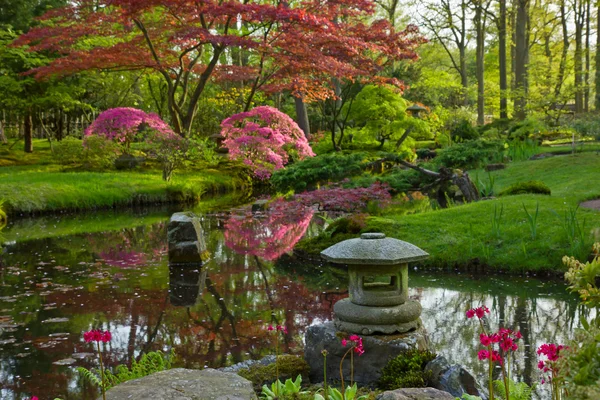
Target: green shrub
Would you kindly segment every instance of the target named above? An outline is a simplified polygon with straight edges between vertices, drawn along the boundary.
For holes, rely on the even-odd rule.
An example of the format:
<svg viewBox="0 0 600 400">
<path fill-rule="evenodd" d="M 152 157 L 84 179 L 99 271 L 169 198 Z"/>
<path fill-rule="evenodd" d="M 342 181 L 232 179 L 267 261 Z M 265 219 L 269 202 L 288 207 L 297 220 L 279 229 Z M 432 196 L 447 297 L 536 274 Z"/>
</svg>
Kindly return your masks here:
<svg viewBox="0 0 600 400">
<path fill-rule="evenodd" d="M 357 234 L 361 232 L 366 226 L 366 220 L 367 214 L 358 213 L 360 214 L 353 214 L 347 217 L 342 217 L 335 220 L 330 224 L 328 226 L 325 231 L 329 233 L 331 237 L 340 234 Z"/>
<path fill-rule="evenodd" d="M 274 172 L 271 178 L 270 182 L 278 192 L 285 192 L 292 190 L 298 193 L 309 189 L 313 189 L 324 183 L 331 181 L 338 181 L 344 178 L 360 174 L 366 157 L 364 153 L 342 154 L 335 153 L 318 156 L 306 159 Z"/>
<path fill-rule="evenodd" d="M 452 126 L 450 127 L 449 132 L 451 136 L 454 141 L 459 142 L 473 140 L 477 139 L 479 136 L 477 129 L 472 125 L 470 120 L 466 119 L 461 119 L 454 122 Z"/>
<path fill-rule="evenodd" d="M 379 381 L 379 388 L 386 390 L 390 390 L 407 387 L 426 387 L 431 379 L 431 372 L 425 373 L 425 366 L 438 355 L 427 350 L 410 350 L 389 361 L 387 365 L 383 368 L 381 377 Z"/>
<path fill-rule="evenodd" d="M 113 167 L 114 162 L 120 153 L 117 143 L 95 135 L 86 137 L 85 144 L 79 139 L 68 137 L 55 144 L 54 149 L 54 157 L 60 165 L 67 166 L 82 166 L 88 169 L 108 169 Z"/>
<path fill-rule="evenodd" d="M 495 141 L 473 140 L 451 146 L 438 151 L 438 156 L 433 160 L 439 164 L 451 168 L 471 169 L 480 167 L 489 160 L 497 156 L 503 149 L 504 142 L 500 141 Z"/>
<path fill-rule="evenodd" d="M 415 144 L 415 149 L 419 150 L 417 149 L 435 149 L 437 146 L 436 142 L 433 140 L 425 140 L 421 141 L 416 141 Z"/>
<path fill-rule="evenodd" d="M 547 185 L 540 181 L 528 181 L 524 182 L 519 182 L 514 184 L 503 190 L 498 194 L 501 196 L 514 195 L 531 193 L 532 194 L 538 194 L 551 195 L 551 189 Z"/>
<path fill-rule="evenodd" d="M 539 138 L 541 132 L 544 132 L 548 130 L 548 126 L 544 122 L 537 119 L 533 117 L 529 117 L 524 120 L 516 122 L 510 127 L 508 131 L 510 139 L 516 140 L 535 139 Z"/>
</svg>

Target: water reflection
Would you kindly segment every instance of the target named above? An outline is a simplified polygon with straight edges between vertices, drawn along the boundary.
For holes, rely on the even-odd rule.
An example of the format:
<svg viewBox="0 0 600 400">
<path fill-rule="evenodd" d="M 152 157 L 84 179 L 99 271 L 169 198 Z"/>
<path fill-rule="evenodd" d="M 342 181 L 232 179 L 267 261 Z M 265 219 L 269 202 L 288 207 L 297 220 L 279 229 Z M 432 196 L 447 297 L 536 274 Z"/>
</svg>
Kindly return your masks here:
<svg viewBox="0 0 600 400">
<path fill-rule="evenodd" d="M 37 394 L 41 399 L 59 397 L 66 399 L 92 398 L 93 388 L 84 385 L 74 371 L 75 366 L 94 367 L 95 359 L 88 354 L 93 351 L 82 339 L 81 332 L 94 328 L 110 330 L 114 338 L 105 348 L 106 364 L 113 366 L 139 358 L 142 351 L 174 349 L 178 357 L 176 365 L 192 368 L 217 367 L 249 358 L 259 358 L 274 351 L 274 337 L 264 328 L 268 324 L 283 324 L 289 329 L 283 344 L 285 352 L 301 352 L 305 327 L 331 318 L 332 305 L 345 295 L 347 278 L 344 270 L 313 264 L 285 253 L 305 231 L 315 231 L 308 216 L 302 214 L 296 226 L 284 220 L 277 228 L 277 220 L 243 214 L 239 216 L 228 215 L 207 217 L 201 221 L 211 258 L 201 269 L 169 269 L 166 257 L 166 215 L 159 220 L 140 220 L 112 231 L 13 241 L 6 245 L 0 275 L 0 399 L 17 399 Z M 500 325 L 520 330 L 525 335 L 517 356 L 511 366 L 514 376 L 529 383 L 538 381 L 535 350 L 542 342 L 564 342 L 578 324 L 582 314 L 574 297 L 567 294 L 562 283 L 523 279 L 477 278 L 464 276 L 433 274 L 410 271 L 411 296 L 420 300 L 424 307 L 423 318 L 436 350 L 483 376 L 485 368 L 477 360 L 477 327 L 463 316 L 465 309 L 484 303 L 492 310 L 494 330 Z M 263 247 L 253 239 L 279 237 Z M 77 360 L 72 366 L 54 364 L 69 358 Z M 12 237 L 24 236 L 13 230 Z"/>
</svg>

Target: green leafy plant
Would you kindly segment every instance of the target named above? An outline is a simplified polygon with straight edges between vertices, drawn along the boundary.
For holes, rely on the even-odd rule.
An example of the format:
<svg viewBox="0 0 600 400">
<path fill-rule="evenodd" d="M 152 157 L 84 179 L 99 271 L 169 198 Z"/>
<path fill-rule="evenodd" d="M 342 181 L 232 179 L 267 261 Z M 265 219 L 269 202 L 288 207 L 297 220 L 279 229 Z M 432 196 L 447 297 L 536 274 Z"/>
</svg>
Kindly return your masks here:
<svg viewBox="0 0 600 400">
<path fill-rule="evenodd" d="M 114 373 L 105 370 L 105 376 L 106 388 L 108 389 L 126 381 L 147 376 L 153 373 L 166 370 L 171 368 L 171 364 L 174 357 L 174 351 L 168 354 L 165 354 L 160 351 L 146 353 L 142 356 L 139 361 L 133 360 L 130 369 L 125 365 L 120 365 L 116 367 Z"/>
<path fill-rule="evenodd" d="M 501 206 L 498 210 L 497 204 L 495 204 L 494 207 L 494 213 L 492 217 L 491 224 L 491 229 L 492 235 L 496 237 L 497 238 L 499 238 L 501 233 L 501 228 L 502 222 L 503 210 L 504 208 L 502 203 Z"/>
<path fill-rule="evenodd" d="M 478 176 L 476 175 L 477 186 L 482 197 L 492 197 L 495 193 L 495 183 L 496 177 L 488 171 L 488 180 L 484 181 L 480 180 Z"/>
<path fill-rule="evenodd" d="M 427 350 L 410 350 L 390 360 L 382 370 L 382 374 L 378 385 L 383 389 L 393 390 L 394 389 L 408 387 L 426 387 L 431 377 L 431 373 L 425 373 L 425 366 L 438 355 Z"/>
<path fill-rule="evenodd" d="M 535 240 L 537 236 L 537 220 L 539 213 L 539 203 L 540 202 L 536 203 L 536 208 L 535 213 L 530 213 L 525 206 L 524 202 L 522 204 L 524 211 L 525 211 L 531 232 L 532 239 Z"/>
<path fill-rule="evenodd" d="M 293 382 L 292 379 L 287 379 L 284 384 L 278 379 L 269 386 L 263 385 L 261 394 L 261 398 L 271 400 L 286 398 L 293 398 L 297 396 L 306 393 L 301 392 L 301 388 L 302 378 L 299 374 Z"/>
<path fill-rule="evenodd" d="M 357 384 L 355 383 L 351 386 L 346 387 L 342 392 L 335 388 L 329 388 L 329 391 L 327 400 L 366 400 L 370 397 L 366 395 L 356 397 L 358 391 Z M 318 393 L 314 395 L 314 400 L 326 400 L 321 394 Z"/>
<path fill-rule="evenodd" d="M 586 220 L 580 221 L 577 214 L 579 206 L 575 207 L 570 207 L 564 211 L 563 217 L 561 223 L 565 236 L 570 247 L 571 255 L 576 255 L 580 257 L 585 257 L 588 250 L 588 242 L 585 227 Z"/>
<path fill-rule="evenodd" d="M 547 185 L 542 182 L 538 181 L 528 181 L 526 182 L 519 182 L 514 184 L 503 190 L 499 194 L 499 196 L 503 196 L 525 194 L 538 194 L 551 195 L 551 189 Z"/>
<path fill-rule="evenodd" d="M 7 222 L 7 215 L 5 211 L 3 209 L 4 200 L 0 199 L 0 230 L 1 230 L 6 226 Z"/>
<path fill-rule="evenodd" d="M 530 387 L 527 383 L 523 382 L 514 382 L 513 380 L 509 380 L 508 383 L 509 386 L 508 391 L 510 400 L 532 400 L 533 392 L 535 388 L 535 384 Z M 505 382 L 502 380 L 494 380 L 493 382 L 495 394 L 498 398 L 503 400 L 507 400 Z"/>
</svg>

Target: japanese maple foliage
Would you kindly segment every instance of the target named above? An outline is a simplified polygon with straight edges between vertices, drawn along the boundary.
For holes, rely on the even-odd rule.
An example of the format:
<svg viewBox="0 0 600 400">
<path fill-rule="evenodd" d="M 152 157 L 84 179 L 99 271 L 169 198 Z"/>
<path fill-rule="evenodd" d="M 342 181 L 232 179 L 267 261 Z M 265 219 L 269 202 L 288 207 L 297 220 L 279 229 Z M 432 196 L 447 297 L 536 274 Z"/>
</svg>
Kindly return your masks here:
<svg viewBox="0 0 600 400">
<path fill-rule="evenodd" d="M 47 65 L 31 70 L 38 77 L 72 74 L 87 70 L 154 70 L 164 78 L 168 88 L 168 106 L 174 131 L 184 136 L 189 133 L 200 97 L 211 79 L 249 82 L 252 89 L 245 103 L 248 110 L 252 98 L 258 89 L 273 92 L 288 90 L 308 101 L 335 96 L 331 86 L 332 79 L 358 79 L 373 82 L 386 82 L 401 87 L 401 81 L 379 77 L 379 72 L 389 63 L 400 59 L 415 58 L 415 47 L 423 41 L 414 25 L 397 32 L 386 20 L 368 23 L 374 11 L 374 0 L 296 0 L 289 2 L 278 0 L 254 1 L 210 0 L 74 0 L 66 7 L 50 11 L 42 18 L 41 25 L 21 37 L 17 44 L 29 45 L 32 50 L 47 50 L 59 56 Z"/>
<path fill-rule="evenodd" d="M 272 107 L 265 106 L 255 108 L 248 112 L 238 113 L 223 121 L 221 135 L 226 139 L 222 142 L 229 150 L 229 154 L 232 159 L 240 160 L 250 167 L 257 178 L 263 180 L 269 178 L 274 170 L 283 168 L 292 158 L 301 159 L 315 155 L 298 125 L 287 115 Z"/>
</svg>

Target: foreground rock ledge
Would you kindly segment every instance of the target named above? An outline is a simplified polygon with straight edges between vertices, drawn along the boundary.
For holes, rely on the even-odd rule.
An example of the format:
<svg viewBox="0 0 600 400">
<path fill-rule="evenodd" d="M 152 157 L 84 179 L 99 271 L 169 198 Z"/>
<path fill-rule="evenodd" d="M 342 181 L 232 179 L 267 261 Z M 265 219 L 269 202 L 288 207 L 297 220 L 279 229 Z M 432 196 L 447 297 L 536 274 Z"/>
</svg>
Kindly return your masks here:
<svg viewBox="0 0 600 400">
<path fill-rule="evenodd" d="M 150 399 L 155 400 L 253 400 L 257 399 L 251 382 L 233 373 L 222 372 L 213 369 L 195 370 L 179 368 L 155 373 L 145 377 L 123 383 L 107 391 L 106 396 L 107 400 L 146 400 Z"/>
<path fill-rule="evenodd" d="M 380 400 L 454 400 L 455 396 L 443 391 L 432 388 L 406 388 L 392 391 L 386 391 L 376 399 Z"/>
</svg>

